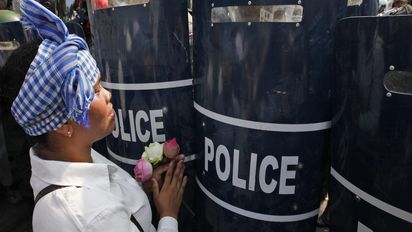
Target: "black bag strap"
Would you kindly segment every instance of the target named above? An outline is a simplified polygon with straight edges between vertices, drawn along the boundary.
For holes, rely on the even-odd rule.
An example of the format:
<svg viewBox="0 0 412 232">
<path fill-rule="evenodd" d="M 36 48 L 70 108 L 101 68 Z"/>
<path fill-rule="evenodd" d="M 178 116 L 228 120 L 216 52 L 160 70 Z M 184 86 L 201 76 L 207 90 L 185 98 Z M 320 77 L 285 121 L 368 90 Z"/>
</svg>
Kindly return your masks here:
<svg viewBox="0 0 412 232">
<path fill-rule="evenodd" d="M 41 198 L 49 193 L 61 188 L 68 187 L 68 186 L 51 185 L 50 185 L 46 187 L 39 192 L 36 197 L 34 201 L 36 205 L 37 203 Z"/>
<path fill-rule="evenodd" d="M 62 188 L 69 187 L 69 186 L 51 185 L 49 185 L 40 191 L 37 195 L 35 199 L 35 204 L 43 197 L 49 193 L 53 192 L 54 191 Z M 130 218 L 130 219 L 135 226 L 137 227 L 140 232 L 144 232 L 144 231 L 139 223 L 132 214 Z"/>
<path fill-rule="evenodd" d="M 137 221 L 133 215 L 131 215 L 130 219 L 135 225 L 137 227 L 139 231 L 144 232 L 143 228 L 141 226 L 138 221 Z"/>
</svg>

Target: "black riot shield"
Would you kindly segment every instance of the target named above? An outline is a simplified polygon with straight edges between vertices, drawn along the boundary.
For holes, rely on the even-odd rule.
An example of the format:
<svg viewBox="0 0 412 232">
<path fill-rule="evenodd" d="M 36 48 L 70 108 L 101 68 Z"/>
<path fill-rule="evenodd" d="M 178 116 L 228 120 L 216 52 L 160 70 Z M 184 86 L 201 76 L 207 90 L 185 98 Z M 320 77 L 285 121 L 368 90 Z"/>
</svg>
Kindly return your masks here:
<svg viewBox="0 0 412 232">
<path fill-rule="evenodd" d="M 16 49 L 22 44 L 26 42 L 26 37 L 22 26 L 20 22 L 16 21 L 14 22 L 0 23 L 0 67 L 2 67 L 5 63 L 12 52 Z"/>
<path fill-rule="evenodd" d="M 107 138 L 108 150 L 108 155 L 119 162 L 119 164 L 130 171 L 136 160 L 140 158 L 145 146 L 152 142 L 161 142 L 176 137 L 181 146 L 182 150 L 185 154 L 193 154 L 192 146 L 193 138 L 193 125 L 192 82 L 189 66 L 188 34 L 187 23 L 187 11 L 185 1 L 167 2 L 175 6 L 172 11 L 166 4 L 159 1 L 152 1 L 146 4 L 137 4 L 133 5 L 100 9 L 93 11 L 91 20 L 97 60 L 102 73 L 103 86 L 112 92 L 112 100 L 116 114 L 116 130 Z"/>
<path fill-rule="evenodd" d="M 331 232 L 359 232 L 412 231 L 412 123 L 412 16 L 392 16 L 390 17 L 359 17 L 347 18 L 339 22 L 336 33 L 336 62 L 337 70 L 334 99 L 334 112 L 336 123 L 332 129 L 332 155 L 330 204 L 331 216 Z"/>
<path fill-rule="evenodd" d="M 260 231 L 305 232 L 315 230 L 321 193 L 322 173 L 322 163 L 327 155 L 331 122 L 331 89 L 330 82 L 333 76 L 333 32 L 337 19 L 345 14 L 347 5 L 345 1 L 318 0 L 314 1 L 262 0 L 258 1 L 200 0 L 194 2 L 194 50 L 196 129 L 196 140 L 201 151 L 197 164 L 197 181 L 199 188 L 196 211 L 198 218 L 197 231 L 237 231 L 241 232 Z"/>
<path fill-rule="evenodd" d="M 144 151 L 144 147 L 153 142 L 162 142 L 175 137 L 180 145 L 181 150 L 186 156 L 186 171 L 189 176 L 189 183 L 187 187 L 184 201 L 185 205 L 180 212 L 185 215 L 180 217 L 180 228 L 184 231 L 193 231 L 189 229 L 193 216 L 191 207 L 193 199 L 194 167 L 194 133 L 194 117 L 192 79 L 190 72 L 190 59 L 187 11 L 187 4 L 185 0 L 172 0 L 166 1 L 154 0 L 115 1 L 93 0 L 88 2 L 88 6 L 96 58 L 102 75 L 102 85 L 112 93 L 112 101 L 116 116 L 116 128 L 105 140 L 103 150 L 100 142 L 100 151 L 120 166 L 131 173 L 133 167 Z"/>
</svg>

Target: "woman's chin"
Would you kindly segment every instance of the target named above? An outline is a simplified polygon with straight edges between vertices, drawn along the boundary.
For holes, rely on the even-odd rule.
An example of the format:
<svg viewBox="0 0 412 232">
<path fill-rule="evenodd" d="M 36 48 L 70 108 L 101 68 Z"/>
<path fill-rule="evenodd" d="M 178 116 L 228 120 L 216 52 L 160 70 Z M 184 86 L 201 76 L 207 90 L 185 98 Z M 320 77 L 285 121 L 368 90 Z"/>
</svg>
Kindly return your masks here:
<svg viewBox="0 0 412 232">
<path fill-rule="evenodd" d="M 106 131 L 106 132 L 101 134 L 98 138 L 96 138 L 94 142 L 96 142 L 103 139 L 111 134 L 114 129 L 115 128 L 111 128 L 107 130 Z"/>
</svg>

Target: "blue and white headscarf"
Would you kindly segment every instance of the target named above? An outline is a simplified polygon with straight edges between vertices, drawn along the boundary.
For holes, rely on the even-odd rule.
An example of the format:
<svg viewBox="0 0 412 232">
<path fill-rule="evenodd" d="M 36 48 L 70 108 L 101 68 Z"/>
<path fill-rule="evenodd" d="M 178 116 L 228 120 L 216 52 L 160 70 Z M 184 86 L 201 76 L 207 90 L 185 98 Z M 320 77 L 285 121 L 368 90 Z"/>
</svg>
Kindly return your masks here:
<svg viewBox="0 0 412 232">
<path fill-rule="evenodd" d="M 17 122 L 22 126 L 27 134 L 33 136 L 41 135 L 59 128 L 70 119 L 88 128 L 88 111 L 95 94 L 93 86 L 100 74 L 96 62 L 89 52 L 86 42 L 81 38 L 75 35 L 69 34 L 67 29 L 63 22 L 55 15 L 40 4 L 32 0 L 21 0 L 22 22 L 30 25 L 38 31 L 43 40 L 39 48 L 36 56 L 30 66 L 21 89 L 12 106 L 12 113 Z"/>
</svg>

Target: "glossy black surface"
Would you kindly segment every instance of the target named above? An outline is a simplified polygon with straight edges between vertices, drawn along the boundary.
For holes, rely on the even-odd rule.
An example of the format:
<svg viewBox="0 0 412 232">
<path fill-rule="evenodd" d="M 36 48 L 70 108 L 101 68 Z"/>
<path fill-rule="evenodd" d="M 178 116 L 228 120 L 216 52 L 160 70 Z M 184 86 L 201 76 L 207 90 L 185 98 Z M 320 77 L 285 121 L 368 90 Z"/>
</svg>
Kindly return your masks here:
<svg viewBox="0 0 412 232">
<path fill-rule="evenodd" d="M 92 30 L 95 54 L 98 65 L 101 71 L 102 81 L 111 83 L 142 84 L 183 80 L 191 78 L 189 56 L 187 10 L 186 0 L 176 0 L 164 1 L 154 0 L 146 5 L 134 5 L 103 9 L 91 12 L 89 7 L 89 13 Z M 181 147 L 181 152 L 189 156 L 195 153 L 193 146 L 194 138 L 193 92 L 192 86 L 178 88 L 142 90 L 121 90 L 106 88 L 111 91 L 113 107 L 117 115 L 116 119 L 117 125 L 115 131 L 104 140 L 96 144 L 95 148 L 131 174 L 134 166 L 131 162 L 140 158 L 145 146 L 154 141 L 152 122 L 164 123 L 156 132 L 164 135 L 164 139 L 176 138 Z M 192 216 L 190 212 L 194 200 L 193 183 L 194 162 L 185 164 L 189 182 L 184 199 L 189 208 L 182 206 L 179 224 L 182 231 L 191 231 Z M 136 134 L 137 130 L 144 132 L 150 131 L 150 139 L 142 141 Z M 122 158 L 129 159 L 129 163 L 116 159 L 107 151 L 106 146 L 114 153 Z M 153 109 L 162 115 L 154 120 L 150 120 L 150 113 Z M 147 116 L 149 121 L 135 120 L 138 112 Z M 155 208 L 153 205 L 154 223 L 156 218 Z M 129 111 L 133 116 L 132 120 Z"/>
<path fill-rule="evenodd" d="M 97 10 L 90 14 L 95 46 L 96 59 L 101 71 L 102 81 L 112 83 L 151 83 L 172 81 L 188 79 L 191 77 L 189 68 L 188 47 L 187 12 L 185 1 L 176 0 L 166 3 L 158 1 L 153 1 L 145 7 L 141 5 L 135 5 Z M 156 120 L 163 122 L 164 127 L 158 130 L 158 134 L 165 134 L 166 140 L 176 137 L 182 148 L 182 152 L 192 155 L 193 124 L 192 86 L 178 88 L 146 90 L 119 90 L 107 88 L 112 92 L 112 101 L 118 117 L 119 117 L 118 109 L 123 112 L 122 117 L 116 121 L 122 120 L 124 127 L 124 132 L 130 134 L 131 128 L 128 110 L 133 110 L 134 117 L 140 109 L 150 117 L 150 110 L 162 110 L 163 117 Z M 152 135 L 148 142 L 122 140 L 120 135 L 117 139 L 111 135 L 107 139 L 107 144 L 112 151 L 126 158 L 139 159 L 146 146 L 153 141 Z M 141 131 L 152 130 L 150 122 L 142 122 Z M 119 164 L 130 171 L 131 165 Z M 167 8 L 168 4 L 174 4 L 174 8 Z"/>
<path fill-rule="evenodd" d="M 156 1 L 152 1 L 145 7 L 142 5 L 136 5 L 126 6 L 97 10 L 92 13 L 91 21 L 98 63 L 102 70 L 104 80 L 109 82 L 118 83 L 146 83 L 170 81 L 186 79 L 190 78 L 189 65 L 188 28 L 186 2 L 182 0 L 174 0 L 167 3 Z M 122 75 L 118 74 L 122 71 Z"/>
<path fill-rule="evenodd" d="M 194 43 L 195 101 L 201 106 L 213 112 L 234 118 L 260 122 L 286 124 L 300 124 L 326 122 L 331 120 L 331 87 L 330 82 L 333 77 L 333 32 L 337 20 L 346 14 L 346 1 L 302 1 L 303 11 L 303 19 L 301 23 L 244 23 L 236 22 L 211 24 L 211 7 L 242 5 L 248 5 L 248 0 L 232 1 L 209 1 L 199 0 L 194 2 Z M 321 196 L 322 164 L 328 153 L 329 129 L 309 132 L 271 132 L 248 129 L 223 123 L 196 112 L 196 140 L 201 151 L 197 171 L 200 182 L 214 196 L 231 205 L 251 212 L 270 215 L 295 215 L 309 212 L 318 208 Z M 257 177 L 255 191 L 240 188 L 232 185 L 234 161 L 230 162 L 231 172 L 227 181 L 222 181 L 216 173 L 216 166 L 214 162 L 209 162 L 208 170 L 205 170 L 205 137 L 213 141 L 215 150 L 220 145 L 224 145 L 228 150 L 232 161 L 234 156 L 234 149 L 239 150 L 239 178 L 248 179 L 251 153 L 256 153 L 258 166 L 266 156 L 275 156 L 280 165 L 283 156 L 299 156 L 299 164 L 288 166 L 289 170 L 296 171 L 296 178 L 287 180 L 287 185 L 295 185 L 295 193 L 290 195 L 279 194 L 279 185 L 271 194 L 263 193 Z M 249 218 L 228 210 L 212 201 L 203 191 L 199 191 L 197 214 L 199 219 L 196 231 L 293 231 L 298 232 L 315 231 L 316 223 L 316 216 L 290 222 L 271 222 Z M 297 1 L 262 1 L 252 1 L 252 5 L 280 5 L 297 4 Z M 280 177 L 280 168 L 266 173 L 266 181 L 273 179 L 278 181 Z M 221 161 L 219 167 L 223 167 L 225 163 Z"/>
<path fill-rule="evenodd" d="M 25 42 L 26 42 L 26 38 L 24 32 L 23 33 L 23 28 L 20 22 L 18 21 L 15 22 L 1 23 L 0 24 L 0 40 L 3 41 L 11 41 L 16 40 L 21 44 Z"/>
<path fill-rule="evenodd" d="M 20 22 L 16 21 L 17 22 L 0 23 L 0 40 L 5 48 L 0 48 L 0 67 L 2 67 L 5 63 L 13 51 L 11 48 L 17 49 L 18 47 L 27 41 L 27 39 L 24 33 L 23 28 Z"/>
<path fill-rule="evenodd" d="M 343 19 L 337 26 L 336 60 L 337 64 L 336 89 L 333 106 L 336 123 L 332 129 L 332 167 L 346 179 L 354 185 L 381 201 L 410 213 L 412 212 L 412 112 L 412 96 L 387 91 L 384 86 L 384 78 L 386 74 L 396 71 L 412 72 L 412 17 L 404 16 L 396 17 L 358 17 Z M 357 231 L 357 223 L 361 222 L 374 231 L 412 231 L 412 224 L 389 214 L 369 204 L 363 199 L 356 199 L 355 195 L 346 189 L 332 177 L 331 204 L 331 231 L 346 232 Z"/>
</svg>

